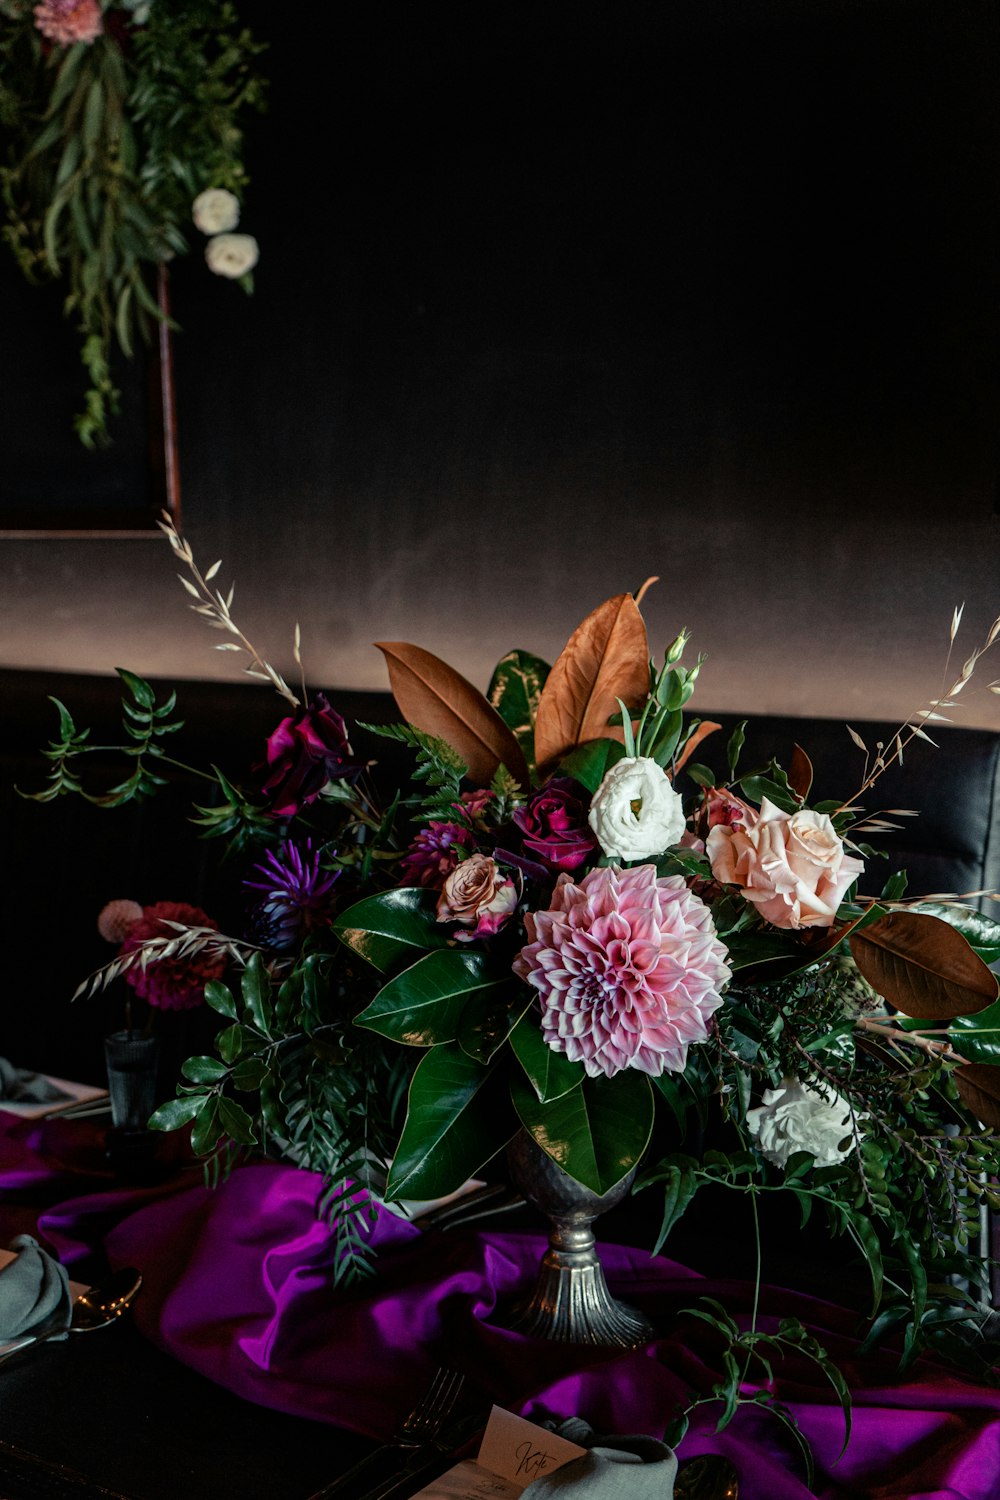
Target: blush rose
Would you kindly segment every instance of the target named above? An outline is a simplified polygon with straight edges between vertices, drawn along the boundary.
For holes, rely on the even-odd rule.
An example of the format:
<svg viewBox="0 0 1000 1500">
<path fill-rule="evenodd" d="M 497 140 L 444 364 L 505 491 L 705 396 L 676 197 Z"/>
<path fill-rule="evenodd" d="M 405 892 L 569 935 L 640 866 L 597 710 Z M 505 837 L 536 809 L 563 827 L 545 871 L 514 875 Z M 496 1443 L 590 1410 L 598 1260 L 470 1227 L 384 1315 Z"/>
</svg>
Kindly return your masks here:
<svg viewBox="0 0 1000 1500">
<path fill-rule="evenodd" d="M 748 824 L 718 824 L 707 834 L 706 849 L 714 877 L 720 884 L 737 886 L 765 920 L 777 927 L 788 929 L 831 926 L 847 889 L 864 870 L 863 862 L 846 852 L 829 816 L 805 809 L 789 815 L 764 799 L 759 814 Z"/>
<path fill-rule="evenodd" d="M 495 860 L 481 854 L 474 854 L 460 863 L 447 878 L 437 904 L 436 915 L 439 922 L 455 921 L 470 930 L 456 933 L 458 940 L 467 942 L 496 933 L 515 909 L 518 901 L 518 891 L 512 879 L 501 872 Z"/>
</svg>

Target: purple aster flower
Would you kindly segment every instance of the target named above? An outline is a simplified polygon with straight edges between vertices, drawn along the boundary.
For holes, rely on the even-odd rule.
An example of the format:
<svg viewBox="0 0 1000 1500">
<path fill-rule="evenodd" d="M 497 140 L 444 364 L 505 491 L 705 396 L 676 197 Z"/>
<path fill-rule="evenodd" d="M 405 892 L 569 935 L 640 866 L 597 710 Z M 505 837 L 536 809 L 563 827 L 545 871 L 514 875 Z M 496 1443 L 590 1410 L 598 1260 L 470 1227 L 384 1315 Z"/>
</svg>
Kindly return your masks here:
<svg viewBox="0 0 1000 1500">
<path fill-rule="evenodd" d="M 467 829 L 450 822 L 433 821 L 419 830 L 409 850 L 399 864 L 403 884 L 414 884 L 440 891 L 449 875 L 466 856 L 466 844 L 470 837 Z"/>
<path fill-rule="evenodd" d="M 250 873 L 260 878 L 244 880 L 247 890 L 264 893 L 254 901 L 250 911 L 251 930 L 255 939 L 278 951 L 289 951 L 310 931 L 330 922 L 330 893 L 340 871 L 327 872 L 320 869 L 320 851 L 314 850 L 310 839 L 300 846 L 290 841 L 284 842 L 277 853 L 268 849 L 263 860 L 254 866 Z"/>
</svg>

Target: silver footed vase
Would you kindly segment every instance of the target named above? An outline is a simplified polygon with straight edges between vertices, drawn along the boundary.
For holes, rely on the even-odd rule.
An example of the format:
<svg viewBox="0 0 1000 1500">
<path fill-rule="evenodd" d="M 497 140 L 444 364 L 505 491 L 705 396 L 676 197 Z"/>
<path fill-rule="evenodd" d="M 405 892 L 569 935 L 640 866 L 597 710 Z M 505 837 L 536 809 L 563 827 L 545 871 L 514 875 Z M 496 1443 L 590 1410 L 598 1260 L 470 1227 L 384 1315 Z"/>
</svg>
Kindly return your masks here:
<svg viewBox="0 0 1000 1500">
<path fill-rule="evenodd" d="M 593 1221 L 628 1195 L 635 1169 L 606 1194 L 598 1195 L 572 1178 L 522 1129 L 506 1149 L 511 1179 L 526 1199 L 550 1219 L 549 1244 L 543 1256 L 536 1285 L 529 1299 L 515 1307 L 505 1326 L 529 1336 L 607 1348 L 634 1349 L 646 1345 L 656 1334 L 646 1316 L 611 1297 L 597 1252 Z"/>
</svg>

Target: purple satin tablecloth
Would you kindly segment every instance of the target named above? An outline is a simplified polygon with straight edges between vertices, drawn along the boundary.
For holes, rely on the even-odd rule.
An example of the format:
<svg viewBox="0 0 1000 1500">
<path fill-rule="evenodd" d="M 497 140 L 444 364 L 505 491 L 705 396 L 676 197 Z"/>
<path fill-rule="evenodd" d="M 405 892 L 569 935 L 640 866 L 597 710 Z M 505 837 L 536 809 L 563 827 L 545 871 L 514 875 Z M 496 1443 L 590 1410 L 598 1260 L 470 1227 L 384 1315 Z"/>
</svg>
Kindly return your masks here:
<svg viewBox="0 0 1000 1500">
<path fill-rule="evenodd" d="M 524 1338 L 490 1322 L 496 1311 L 531 1287 L 544 1246 L 542 1236 L 489 1231 L 421 1234 L 405 1221 L 383 1213 L 374 1228 L 379 1274 L 359 1290 L 331 1290 L 331 1230 L 316 1217 L 319 1178 L 280 1164 L 244 1164 L 214 1191 L 204 1188 L 198 1166 L 147 1189 L 119 1187 L 104 1165 L 100 1136 L 89 1123 L 12 1121 L 0 1115 L 0 1217 L 4 1230 L 31 1205 L 42 1241 L 82 1275 L 103 1255 L 112 1266 L 135 1265 L 143 1271 L 144 1290 L 134 1307 L 135 1322 L 153 1344 L 250 1401 L 381 1438 L 388 1434 L 422 1391 L 439 1362 L 462 1368 L 486 1396 L 529 1417 L 583 1415 L 596 1430 L 661 1435 L 668 1419 L 718 1378 L 712 1332 L 682 1312 L 704 1294 L 716 1297 L 747 1327 L 753 1289 L 744 1282 L 711 1281 L 666 1258 L 613 1244 L 601 1249 L 612 1291 L 646 1311 L 665 1334 L 639 1353 L 607 1356 Z M 832 1390 L 810 1361 L 786 1360 L 778 1368 L 777 1396 L 795 1413 L 817 1460 L 813 1490 L 806 1487 L 800 1458 L 781 1423 L 760 1410 L 742 1409 L 727 1430 L 715 1435 L 718 1406 L 700 1407 L 679 1452 L 681 1460 L 714 1451 L 730 1455 L 740 1472 L 743 1500 L 1000 1500 L 1000 1392 L 966 1382 L 929 1361 L 900 1378 L 892 1355 L 858 1356 L 853 1312 L 787 1290 L 763 1287 L 757 1326 L 770 1330 L 790 1314 L 807 1323 L 842 1369 L 854 1394 L 854 1434 L 842 1458 L 843 1418 Z"/>
</svg>

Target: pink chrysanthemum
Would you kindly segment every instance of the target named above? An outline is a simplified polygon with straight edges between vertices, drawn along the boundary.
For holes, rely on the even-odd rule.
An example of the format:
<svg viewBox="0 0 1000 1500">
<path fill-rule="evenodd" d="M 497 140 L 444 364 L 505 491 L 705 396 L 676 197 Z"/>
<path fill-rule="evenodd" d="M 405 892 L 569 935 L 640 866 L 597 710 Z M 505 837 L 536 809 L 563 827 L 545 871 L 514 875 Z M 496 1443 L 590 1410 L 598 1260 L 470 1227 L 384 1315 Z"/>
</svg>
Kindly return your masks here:
<svg viewBox="0 0 1000 1500">
<path fill-rule="evenodd" d="M 35 25 L 39 32 L 51 41 L 59 45 L 70 46 L 78 42 L 91 43 L 103 32 L 102 10 L 97 0 L 42 0 L 34 7 Z"/>
<path fill-rule="evenodd" d="M 525 916 L 529 942 L 514 961 L 514 972 L 540 992 L 542 1035 L 551 1048 L 583 1063 L 589 1076 L 612 1076 L 628 1066 L 654 1076 L 684 1069 L 689 1044 L 707 1040 L 707 1021 L 722 1002 L 720 991 L 731 978 L 726 949 L 716 934 L 709 907 L 678 876 L 658 878 L 654 866 L 646 864 L 624 869 L 614 866 L 592 870 L 577 886 L 565 873 L 557 883 L 549 910 Z"/>
<path fill-rule="evenodd" d="M 466 855 L 465 845 L 472 840 L 466 828 L 452 822 L 432 821 L 418 831 L 409 850 L 400 862 L 400 872 L 404 884 L 414 884 L 440 891 L 448 877 Z"/>
<path fill-rule="evenodd" d="M 203 1002 L 206 982 L 221 977 L 226 965 L 225 957 L 201 952 L 152 959 L 144 966 L 136 962 L 124 974 L 125 981 L 153 1008 L 167 1010 L 193 1009 Z M 132 924 L 120 951 L 125 954 L 141 946 L 145 940 L 155 937 L 171 938 L 179 936 L 171 922 L 217 930 L 217 924 L 199 908 L 184 903 L 160 902 L 144 908 L 142 918 Z"/>
</svg>

